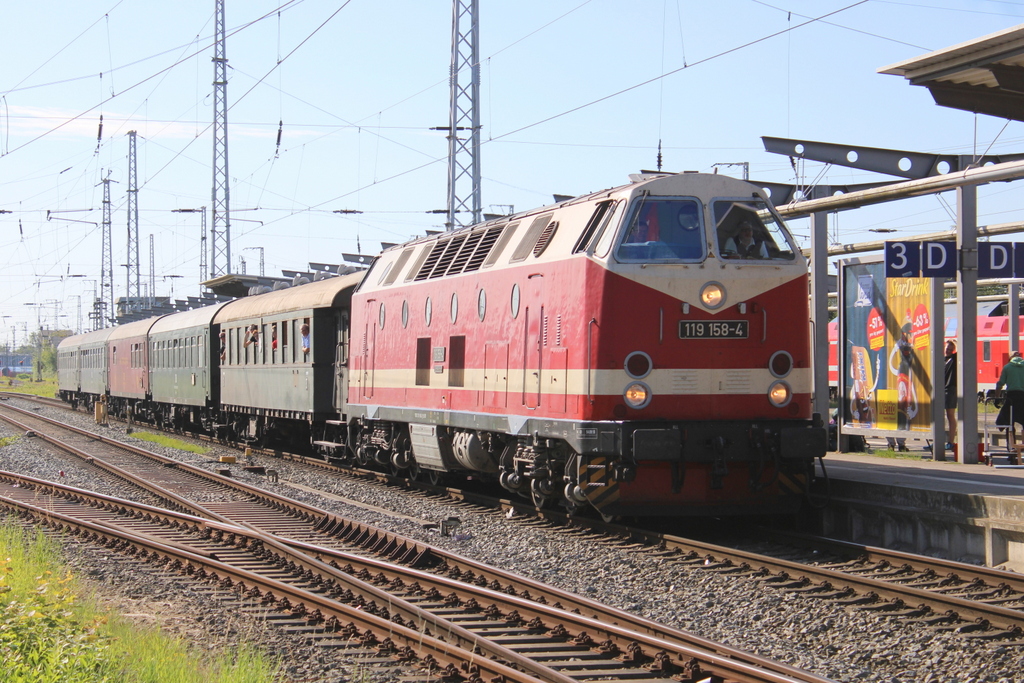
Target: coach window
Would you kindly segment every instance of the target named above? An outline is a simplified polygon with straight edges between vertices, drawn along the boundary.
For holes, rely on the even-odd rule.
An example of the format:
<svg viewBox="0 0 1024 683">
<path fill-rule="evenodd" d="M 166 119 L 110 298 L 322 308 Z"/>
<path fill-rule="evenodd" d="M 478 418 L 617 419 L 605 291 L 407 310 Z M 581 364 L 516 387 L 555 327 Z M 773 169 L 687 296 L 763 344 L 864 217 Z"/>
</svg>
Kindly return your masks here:
<svg viewBox="0 0 1024 683">
<path fill-rule="evenodd" d="M 991 341 L 983 341 L 983 362 L 991 362 Z"/>
<path fill-rule="evenodd" d="M 429 386 L 430 382 L 431 368 L 431 338 L 417 338 L 416 361 L 416 372 L 415 383 L 419 386 Z"/>
<path fill-rule="evenodd" d="M 289 347 L 288 341 L 290 337 L 289 332 L 289 327 L 294 321 L 287 320 L 280 323 L 280 334 L 281 362 L 283 363 L 292 361 L 290 360 L 288 351 Z"/>
</svg>

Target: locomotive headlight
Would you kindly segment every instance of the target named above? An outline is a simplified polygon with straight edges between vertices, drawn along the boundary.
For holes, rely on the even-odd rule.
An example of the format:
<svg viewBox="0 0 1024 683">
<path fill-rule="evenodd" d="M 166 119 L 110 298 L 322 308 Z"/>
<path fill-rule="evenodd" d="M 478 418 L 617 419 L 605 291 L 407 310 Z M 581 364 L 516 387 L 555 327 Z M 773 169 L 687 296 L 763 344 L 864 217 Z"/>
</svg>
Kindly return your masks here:
<svg viewBox="0 0 1024 683">
<path fill-rule="evenodd" d="M 773 406 L 778 407 L 782 407 L 788 404 L 792 397 L 792 391 L 788 383 L 781 381 L 777 381 L 770 386 L 768 393 L 768 397 Z"/>
<path fill-rule="evenodd" d="M 627 386 L 623 394 L 625 401 L 631 408 L 638 409 L 646 407 L 650 402 L 652 395 L 649 387 L 644 382 L 633 382 Z"/>
<path fill-rule="evenodd" d="M 708 309 L 716 309 L 723 305 L 725 301 L 725 291 L 723 286 L 716 282 L 711 282 L 704 285 L 701 291 L 700 296 L 702 302 Z"/>
</svg>

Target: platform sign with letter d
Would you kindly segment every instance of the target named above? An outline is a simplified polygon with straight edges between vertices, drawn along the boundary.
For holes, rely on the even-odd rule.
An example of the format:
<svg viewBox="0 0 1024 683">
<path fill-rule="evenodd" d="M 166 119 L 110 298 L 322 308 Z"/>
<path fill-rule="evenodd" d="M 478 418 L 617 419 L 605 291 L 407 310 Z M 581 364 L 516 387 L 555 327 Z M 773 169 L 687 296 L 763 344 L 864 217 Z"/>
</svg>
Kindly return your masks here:
<svg viewBox="0 0 1024 683">
<path fill-rule="evenodd" d="M 1015 277 L 1014 243 L 1000 242 L 979 242 L 978 247 L 978 275 L 979 279 L 998 278 L 1011 278 Z"/>
<path fill-rule="evenodd" d="M 951 241 L 938 242 L 934 241 L 926 241 L 921 243 L 921 277 L 952 278 L 956 276 L 957 266 L 957 256 L 956 243 Z"/>
</svg>

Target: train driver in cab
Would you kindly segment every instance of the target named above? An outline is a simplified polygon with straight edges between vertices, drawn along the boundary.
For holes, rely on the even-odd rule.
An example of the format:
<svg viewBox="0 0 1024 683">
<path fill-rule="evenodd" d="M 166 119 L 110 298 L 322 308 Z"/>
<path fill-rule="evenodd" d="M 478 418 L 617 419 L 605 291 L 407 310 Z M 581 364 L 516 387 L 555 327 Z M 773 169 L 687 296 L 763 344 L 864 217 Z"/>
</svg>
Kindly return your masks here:
<svg viewBox="0 0 1024 683">
<path fill-rule="evenodd" d="M 768 250 L 764 241 L 755 240 L 753 226 L 749 220 L 744 220 L 739 224 L 737 232 L 734 236 L 727 239 L 721 254 L 728 259 L 765 259 L 769 258 Z"/>
</svg>

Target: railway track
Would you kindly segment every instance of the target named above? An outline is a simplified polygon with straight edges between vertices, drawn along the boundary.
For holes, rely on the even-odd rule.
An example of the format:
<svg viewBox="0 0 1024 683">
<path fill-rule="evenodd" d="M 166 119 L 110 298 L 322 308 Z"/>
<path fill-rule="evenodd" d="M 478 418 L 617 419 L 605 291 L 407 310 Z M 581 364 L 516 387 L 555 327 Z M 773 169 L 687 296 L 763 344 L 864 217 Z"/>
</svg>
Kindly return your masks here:
<svg viewBox="0 0 1024 683">
<path fill-rule="evenodd" d="M 743 550 L 657 532 L 568 515 L 561 511 L 538 509 L 529 504 L 456 489 L 405 480 L 377 472 L 329 465 L 300 456 L 291 456 L 292 460 L 384 484 L 414 487 L 424 495 L 444 495 L 474 509 L 494 510 L 525 523 L 549 523 L 562 533 L 585 536 L 595 541 L 632 547 L 639 552 L 657 553 L 666 562 L 682 564 L 705 571 L 732 575 L 813 599 L 832 601 L 849 608 L 866 610 L 921 623 L 935 629 L 953 632 L 970 638 L 999 640 L 1009 644 L 1024 644 L 1024 575 L 1001 570 L 811 536 L 786 535 L 771 531 L 778 545 L 763 552 Z M 482 569 L 469 567 L 475 578 Z M 304 538 L 306 542 L 317 544 L 316 538 Z M 350 532 L 354 535 L 364 533 L 361 529 Z"/>
<path fill-rule="evenodd" d="M 443 633 L 445 640 L 498 661 L 509 662 L 543 680 L 587 679 L 758 681 L 824 681 L 817 677 L 632 615 L 384 532 L 349 522 L 265 491 L 148 453 L 135 474 L 122 443 L 104 444 L 102 438 L 23 412 L 14 423 L 57 444 L 74 438 L 98 444 L 87 452 L 80 443 L 71 447 L 98 466 L 97 448 L 108 448 L 120 464 L 103 466 L 124 480 L 146 479 L 145 488 L 181 510 L 175 528 L 195 526 L 201 535 L 231 536 L 232 543 L 274 549 L 270 571 L 275 577 L 284 568 L 306 584 L 330 584 L 329 594 L 339 594 L 359 609 L 395 623 L 416 624 L 420 632 Z M 402 565 L 364 556 L 370 549 Z M 203 502 L 190 501 L 188 486 L 193 486 Z M 73 433 L 60 439 L 48 433 L 60 429 Z M 123 511 L 131 508 L 123 502 L 104 502 Z M 153 513 L 149 510 L 120 513 L 134 517 Z M 324 608 L 302 605 L 301 614 Z M 155 474 L 162 478 L 159 486 L 148 479 Z M 206 549 L 221 560 L 224 551 Z M 56 486 L 36 481 L 32 487 Z M 2 406 L 0 414 L 8 414 L 12 407 Z M 242 565 L 255 561 L 247 556 Z"/>
</svg>

